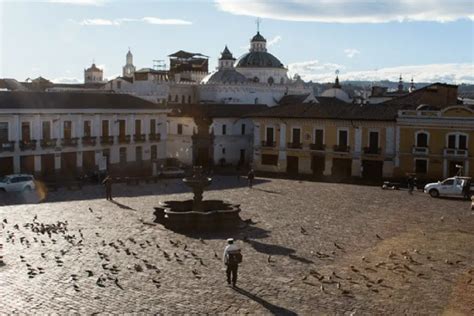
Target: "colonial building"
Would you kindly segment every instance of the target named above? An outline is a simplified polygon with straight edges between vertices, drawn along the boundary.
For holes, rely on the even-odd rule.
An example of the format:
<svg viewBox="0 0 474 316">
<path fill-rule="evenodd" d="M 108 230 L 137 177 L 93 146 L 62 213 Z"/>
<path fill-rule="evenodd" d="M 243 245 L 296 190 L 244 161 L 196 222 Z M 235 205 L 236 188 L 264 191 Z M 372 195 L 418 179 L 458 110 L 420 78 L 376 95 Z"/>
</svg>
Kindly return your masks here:
<svg viewBox="0 0 474 316">
<path fill-rule="evenodd" d="M 93 63 L 90 67 L 84 70 L 84 82 L 85 84 L 92 83 L 103 83 L 103 70 L 99 68 Z"/>
<path fill-rule="evenodd" d="M 316 177 L 329 176 L 336 179 L 355 177 L 360 177 L 376 179 L 393 176 L 393 163 L 395 156 L 395 120 L 394 111 L 385 106 L 364 106 L 349 104 L 335 98 L 327 98 L 319 97 L 317 103 L 295 104 L 277 106 L 260 113 L 253 115 L 255 127 L 254 140 L 254 156 L 253 160 L 254 168 L 262 171 L 312 174 Z"/>
<path fill-rule="evenodd" d="M 464 174 L 474 176 L 474 171 L 472 167 L 474 156 L 474 107 L 469 104 L 461 104 L 457 97 L 457 86 L 437 83 L 417 90 L 405 96 L 385 102 L 385 104 L 398 107 L 397 120 L 397 157 L 395 165 L 395 175 L 400 176 L 406 172 L 416 172 L 419 178 L 437 179 L 455 175 L 458 170 L 457 166 L 462 166 Z"/>
<path fill-rule="evenodd" d="M 0 92 L 0 175 L 23 172 L 45 177 L 59 174 L 70 176 L 107 169 L 118 174 L 123 174 L 148 168 L 148 174 L 151 161 L 166 158 L 166 112 L 165 107 L 125 94 L 109 94 L 66 92 Z"/>
<path fill-rule="evenodd" d="M 416 173 L 420 180 L 438 179 L 455 175 L 462 165 L 464 174 L 474 176 L 472 169 L 474 141 L 474 110 L 472 105 L 457 104 L 457 86 L 442 84 L 433 84 L 402 97 L 378 104 L 347 104 L 335 98 L 318 98 L 319 103 L 281 105 L 253 115 L 255 127 L 253 164 L 255 169 L 263 171 L 311 174 L 318 176 L 330 176 L 336 179 L 358 177 L 374 180 L 384 178 L 403 178 L 409 173 Z"/>
<path fill-rule="evenodd" d="M 206 166 L 214 164 L 229 165 L 248 164 L 252 159 L 253 137 L 254 129 L 252 120 L 247 116 L 252 113 L 259 112 L 267 108 L 265 105 L 245 104 L 186 104 L 175 106 L 169 115 L 168 122 L 168 134 L 167 149 L 168 157 L 177 159 L 189 165 L 198 164 Z"/>
<path fill-rule="evenodd" d="M 308 94 L 310 98 L 314 99 L 312 89 L 305 86 L 303 81 L 298 77 L 295 79 L 290 79 L 287 74 L 288 70 L 284 66 L 276 57 L 267 51 L 266 44 L 266 40 L 259 32 L 251 39 L 249 52 L 240 57 L 237 61 L 233 56 L 227 46 L 221 54 L 218 69 L 203 79 L 199 88 L 199 96 L 200 102 L 207 103 L 246 104 L 265 104 L 271 106 L 276 105 L 283 96 L 297 94 L 295 95 Z"/>
</svg>

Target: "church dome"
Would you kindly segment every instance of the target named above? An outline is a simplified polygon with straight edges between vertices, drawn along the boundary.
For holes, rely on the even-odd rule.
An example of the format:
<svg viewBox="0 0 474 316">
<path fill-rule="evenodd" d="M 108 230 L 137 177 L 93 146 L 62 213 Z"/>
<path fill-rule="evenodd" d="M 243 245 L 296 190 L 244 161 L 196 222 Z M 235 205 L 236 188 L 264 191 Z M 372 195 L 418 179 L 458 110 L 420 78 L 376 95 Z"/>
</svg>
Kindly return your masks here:
<svg viewBox="0 0 474 316">
<path fill-rule="evenodd" d="M 264 51 L 252 51 L 247 53 L 240 58 L 237 63 L 235 67 L 248 67 L 253 68 L 257 67 L 266 68 L 284 68 L 284 65 L 276 57 L 269 53 Z"/>
<path fill-rule="evenodd" d="M 243 75 L 234 69 L 232 68 L 230 69 L 221 69 L 205 77 L 202 81 L 202 83 L 207 84 L 230 84 L 243 83 L 247 81 L 247 78 Z"/>
<path fill-rule="evenodd" d="M 266 40 L 258 31 L 257 33 L 251 40 L 251 42 L 255 42 L 257 41 L 262 42 L 266 42 Z"/>
</svg>

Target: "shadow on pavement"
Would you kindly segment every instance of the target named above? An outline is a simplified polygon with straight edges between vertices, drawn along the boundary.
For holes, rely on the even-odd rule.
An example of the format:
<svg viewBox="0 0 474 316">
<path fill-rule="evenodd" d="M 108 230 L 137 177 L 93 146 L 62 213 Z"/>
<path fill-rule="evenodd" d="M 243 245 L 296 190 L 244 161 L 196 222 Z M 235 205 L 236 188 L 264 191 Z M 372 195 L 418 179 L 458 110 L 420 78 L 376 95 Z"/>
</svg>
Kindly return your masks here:
<svg viewBox="0 0 474 316">
<path fill-rule="evenodd" d="M 267 244 L 257 241 L 248 239 L 244 239 L 244 242 L 248 243 L 258 252 L 270 255 L 279 255 L 288 256 L 292 259 L 306 264 L 314 263 L 314 262 L 306 258 L 295 255 L 295 250 L 293 249 L 277 245 Z"/>
<path fill-rule="evenodd" d="M 119 208 L 124 209 L 130 210 L 137 211 L 137 210 L 126 205 L 120 203 L 115 200 L 111 200 L 110 202 L 118 206 Z"/>
<path fill-rule="evenodd" d="M 234 287 L 233 289 L 237 292 L 260 304 L 261 305 L 274 315 L 297 315 L 297 313 L 287 309 L 273 304 L 243 289 L 238 287 Z"/>
<path fill-rule="evenodd" d="M 62 187 L 56 191 L 48 192 L 29 192 L 28 196 L 24 193 L 12 193 L 0 192 L 0 206 L 38 203 L 41 201 L 50 203 L 56 202 L 88 200 L 105 198 L 105 190 L 103 185 L 95 185 L 85 185 L 80 189 L 69 190 Z M 134 184 L 118 183 L 112 185 L 112 198 L 148 196 L 153 195 L 155 196 L 184 193 L 190 193 L 193 191 L 183 183 L 181 179 L 161 179 L 156 183 L 148 183 L 142 182 L 138 185 Z M 206 191 L 216 191 L 230 189 L 246 188 L 248 183 L 244 180 L 238 180 L 233 176 L 223 176 L 215 175 L 211 185 L 204 190 Z M 272 181 L 269 179 L 254 179 L 254 186 Z"/>
</svg>

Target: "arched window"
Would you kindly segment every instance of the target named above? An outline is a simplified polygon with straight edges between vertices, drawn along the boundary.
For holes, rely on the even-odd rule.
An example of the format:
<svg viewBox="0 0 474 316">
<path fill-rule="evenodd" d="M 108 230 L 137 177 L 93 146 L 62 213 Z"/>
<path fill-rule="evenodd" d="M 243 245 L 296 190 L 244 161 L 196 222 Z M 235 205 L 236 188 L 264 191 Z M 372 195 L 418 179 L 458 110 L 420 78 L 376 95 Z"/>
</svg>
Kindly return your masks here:
<svg viewBox="0 0 474 316">
<path fill-rule="evenodd" d="M 273 77 L 269 77 L 267 81 L 269 85 L 271 85 L 275 82 L 274 81 Z"/>
<path fill-rule="evenodd" d="M 183 105 L 185 102 L 185 97 L 186 96 L 182 95 L 181 102 Z"/>
<path fill-rule="evenodd" d="M 418 132 L 416 136 L 416 147 L 428 147 L 428 134 L 424 132 Z"/>
<path fill-rule="evenodd" d="M 192 99 L 191 95 L 189 95 L 188 98 L 188 103 L 191 103 Z"/>
</svg>

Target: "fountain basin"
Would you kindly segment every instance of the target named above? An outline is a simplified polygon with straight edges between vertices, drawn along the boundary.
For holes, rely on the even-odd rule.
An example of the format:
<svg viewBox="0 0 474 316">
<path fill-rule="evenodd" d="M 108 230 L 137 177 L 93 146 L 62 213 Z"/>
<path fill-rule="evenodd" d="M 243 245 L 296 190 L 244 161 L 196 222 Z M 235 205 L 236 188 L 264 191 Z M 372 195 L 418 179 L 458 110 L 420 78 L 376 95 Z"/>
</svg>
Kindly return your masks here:
<svg viewBox="0 0 474 316">
<path fill-rule="evenodd" d="M 240 205 L 228 203 L 221 200 L 205 200 L 200 202 L 200 211 L 193 210 L 194 200 L 186 200 L 184 201 L 170 201 L 160 202 L 160 206 L 155 208 L 155 221 L 162 224 L 167 228 L 178 231 L 203 230 L 227 230 L 238 227 L 240 220 L 239 214 L 240 212 Z"/>
</svg>

